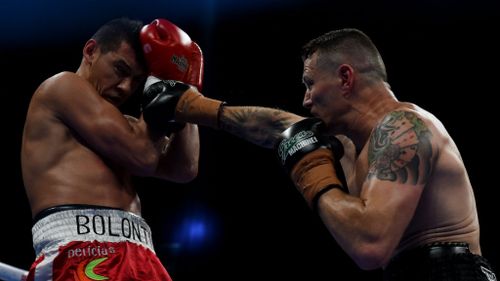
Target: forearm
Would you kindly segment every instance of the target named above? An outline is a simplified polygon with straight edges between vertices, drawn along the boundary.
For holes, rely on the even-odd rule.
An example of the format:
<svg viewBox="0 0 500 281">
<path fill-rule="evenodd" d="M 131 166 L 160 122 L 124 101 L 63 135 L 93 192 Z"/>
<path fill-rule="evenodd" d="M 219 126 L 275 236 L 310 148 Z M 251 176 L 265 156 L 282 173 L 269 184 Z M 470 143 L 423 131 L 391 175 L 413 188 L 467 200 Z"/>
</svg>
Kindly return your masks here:
<svg viewBox="0 0 500 281">
<path fill-rule="evenodd" d="M 184 183 L 191 181 L 196 177 L 198 172 L 199 152 L 199 134 L 197 125 L 187 123 L 184 129 L 172 135 L 170 139 L 165 138 L 162 142 L 161 146 L 160 159 L 155 176 L 167 180 Z"/>
<path fill-rule="evenodd" d="M 387 263 L 397 245 L 404 230 L 400 225 L 401 223 L 395 222 L 394 217 L 376 207 L 374 208 L 368 201 L 361 198 L 349 195 L 338 189 L 332 189 L 320 198 L 318 204 L 318 214 L 328 230 L 342 249 L 351 257 L 360 268 L 367 270 L 379 268 Z"/>
<path fill-rule="evenodd" d="M 219 128 L 225 131 L 242 138 L 245 140 L 265 148 L 273 148 L 279 139 L 282 132 L 294 123 L 305 118 L 292 113 L 277 109 L 264 107 L 252 106 L 223 106 L 219 118 Z"/>
</svg>

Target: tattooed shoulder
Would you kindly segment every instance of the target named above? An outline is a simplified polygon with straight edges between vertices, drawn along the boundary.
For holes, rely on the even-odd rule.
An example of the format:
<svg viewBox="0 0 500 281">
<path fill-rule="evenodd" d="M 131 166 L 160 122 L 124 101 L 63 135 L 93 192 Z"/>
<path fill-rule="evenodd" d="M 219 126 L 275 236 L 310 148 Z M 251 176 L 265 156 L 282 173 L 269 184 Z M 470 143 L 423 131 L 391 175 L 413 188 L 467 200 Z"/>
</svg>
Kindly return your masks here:
<svg viewBox="0 0 500 281">
<path fill-rule="evenodd" d="M 431 140 L 432 136 L 430 131 L 425 123 L 417 114 L 407 111 L 395 111 L 388 114 L 373 131 L 370 140 L 368 154 L 369 167 L 368 178 L 375 177 L 382 180 L 413 184 L 423 183 L 427 180 L 431 167 L 432 149 Z"/>
</svg>

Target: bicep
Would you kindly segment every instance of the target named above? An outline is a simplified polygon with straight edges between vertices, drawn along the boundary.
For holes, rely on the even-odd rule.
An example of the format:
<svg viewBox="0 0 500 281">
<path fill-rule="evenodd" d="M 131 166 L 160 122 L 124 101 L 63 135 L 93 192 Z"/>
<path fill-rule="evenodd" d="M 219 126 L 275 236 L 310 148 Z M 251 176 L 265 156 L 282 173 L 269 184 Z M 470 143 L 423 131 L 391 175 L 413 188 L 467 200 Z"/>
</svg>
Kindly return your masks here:
<svg viewBox="0 0 500 281">
<path fill-rule="evenodd" d="M 416 113 L 405 111 L 395 111 L 387 115 L 374 130 L 370 137 L 368 151 L 368 172 L 362 187 L 361 196 L 365 201 L 368 207 L 383 211 L 386 215 L 395 219 L 390 220 L 398 223 L 402 233 L 412 218 L 423 190 L 431 173 L 433 155 L 432 134 L 424 121 Z"/>
</svg>

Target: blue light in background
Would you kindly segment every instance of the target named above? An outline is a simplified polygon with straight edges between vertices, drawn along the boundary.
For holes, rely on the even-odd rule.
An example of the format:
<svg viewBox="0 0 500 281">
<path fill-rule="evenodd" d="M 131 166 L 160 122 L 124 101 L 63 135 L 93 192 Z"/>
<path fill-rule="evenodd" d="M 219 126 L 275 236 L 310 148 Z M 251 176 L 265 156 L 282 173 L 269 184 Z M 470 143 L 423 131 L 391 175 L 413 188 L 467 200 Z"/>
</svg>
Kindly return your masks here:
<svg viewBox="0 0 500 281">
<path fill-rule="evenodd" d="M 205 221 L 193 219 L 191 221 L 187 221 L 185 227 L 184 231 L 186 232 L 188 241 L 192 244 L 196 244 L 199 242 L 204 242 L 202 241 L 206 238 L 207 230 L 207 226 Z"/>
<path fill-rule="evenodd" d="M 191 203 L 186 206 L 187 210 L 181 211 L 183 210 L 177 211 L 175 222 L 164 229 L 166 242 L 161 246 L 172 254 L 178 254 L 190 252 L 202 252 L 212 246 L 215 242 L 219 231 L 218 220 L 216 216 L 211 210 L 196 203 Z"/>
</svg>

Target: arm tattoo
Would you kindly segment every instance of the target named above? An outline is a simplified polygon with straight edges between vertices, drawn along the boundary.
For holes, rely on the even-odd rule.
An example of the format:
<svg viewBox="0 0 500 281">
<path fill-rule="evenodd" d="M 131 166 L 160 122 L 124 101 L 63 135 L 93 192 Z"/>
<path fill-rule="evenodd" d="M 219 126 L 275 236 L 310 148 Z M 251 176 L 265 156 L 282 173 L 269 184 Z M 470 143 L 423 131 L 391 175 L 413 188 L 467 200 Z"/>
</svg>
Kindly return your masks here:
<svg viewBox="0 0 500 281">
<path fill-rule="evenodd" d="M 395 111 L 386 116 L 373 132 L 369 144 L 368 158 L 369 164 L 368 178 L 375 177 L 381 180 L 385 180 L 416 184 L 425 182 L 429 175 L 431 166 L 432 148 L 430 140 L 432 136 L 425 123 L 415 114 L 411 112 L 401 111 Z"/>
<path fill-rule="evenodd" d="M 249 107 L 225 107 L 220 118 L 220 127 L 224 130 L 232 134 L 240 137 L 250 142 L 266 148 L 273 148 L 279 137 L 282 132 L 291 125 L 293 124 L 292 117 L 293 114 L 277 109 L 262 107 Z"/>
</svg>

